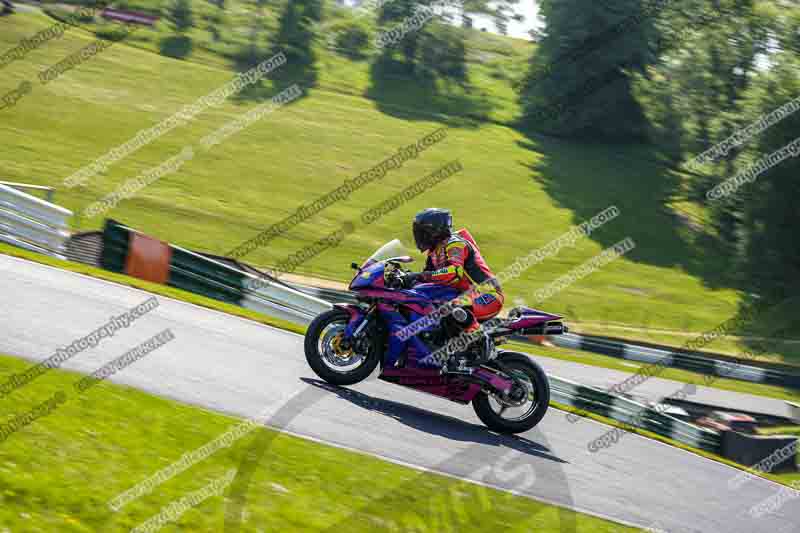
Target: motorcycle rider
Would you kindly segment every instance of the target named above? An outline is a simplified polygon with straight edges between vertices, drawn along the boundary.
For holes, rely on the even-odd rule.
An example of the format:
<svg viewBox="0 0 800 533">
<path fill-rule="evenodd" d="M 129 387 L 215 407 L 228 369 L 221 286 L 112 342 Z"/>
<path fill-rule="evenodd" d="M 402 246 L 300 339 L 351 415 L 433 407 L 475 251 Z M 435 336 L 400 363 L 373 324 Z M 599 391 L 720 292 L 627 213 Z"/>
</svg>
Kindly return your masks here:
<svg viewBox="0 0 800 533">
<path fill-rule="evenodd" d="M 418 213 L 413 220 L 413 234 L 417 248 L 428 255 L 424 272 L 411 273 L 406 276 L 406 286 L 411 287 L 418 283 L 436 283 L 456 288 L 463 299 L 461 303 L 463 309 L 467 312 L 466 319 L 461 325 L 465 333 L 470 333 L 479 329 L 479 321 L 484 321 L 494 317 L 501 311 L 504 301 L 502 289 L 484 259 L 475 241 L 466 230 L 452 231 L 452 214 L 448 209 L 428 208 Z M 481 364 L 487 360 L 492 351 L 491 338 L 483 331 L 479 346 L 479 358 L 472 364 Z"/>
</svg>

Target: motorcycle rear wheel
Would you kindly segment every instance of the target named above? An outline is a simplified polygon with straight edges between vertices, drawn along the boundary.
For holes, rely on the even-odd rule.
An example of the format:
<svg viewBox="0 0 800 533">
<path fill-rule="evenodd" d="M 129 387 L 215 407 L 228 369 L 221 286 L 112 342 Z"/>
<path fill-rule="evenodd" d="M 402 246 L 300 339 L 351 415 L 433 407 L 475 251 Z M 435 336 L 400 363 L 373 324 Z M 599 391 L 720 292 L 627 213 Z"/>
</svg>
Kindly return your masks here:
<svg viewBox="0 0 800 533">
<path fill-rule="evenodd" d="M 513 352 L 503 352 L 498 357 L 499 362 L 514 375 L 517 399 L 513 402 L 505 400 L 497 395 L 482 391 L 473 399 L 472 404 L 477 415 L 486 426 L 499 433 L 521 433 L 529 430 L 536 426 L 543 418 L 549 407 L 550 391 L 549 382 L 543 369 L 527 355 Z M 520 409 L 525 409 L 521 415 L 516 417 L 503 417 L 509 408 Z M 519 387 L 525 387 L 524 395 Z"/>
<path fill-rule="evenodd" d="M 336 308 L 321 314 L 312 321 L 307 330 L 304 343 L 304 350 L 308 364 L 321 379 L 331 384 L 341 386 L 351 385 L 364 380 L 373 372 L 380 359 L 372 349 L 370 354 L 360 354 L 348 353 L 338 348 L 337 341 L 341 343 L 341 336 L 349 320 L 349 314 Z M 347 365 L 352 360 L 356 366 Z"/>
</svg>

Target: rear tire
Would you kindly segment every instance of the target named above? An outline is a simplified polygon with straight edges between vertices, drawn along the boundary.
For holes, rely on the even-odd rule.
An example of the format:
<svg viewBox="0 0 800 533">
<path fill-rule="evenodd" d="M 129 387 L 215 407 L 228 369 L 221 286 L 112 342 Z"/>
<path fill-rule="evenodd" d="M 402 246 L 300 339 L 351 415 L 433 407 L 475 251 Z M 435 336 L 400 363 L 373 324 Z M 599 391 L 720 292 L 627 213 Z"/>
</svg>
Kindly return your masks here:
<svg viewBox="0 0 800 533">
<path fill-rule="evenodd" d="M 503 352 L 497 357 L 501 364 L 521 377 L 524 375 L 526 381 L 530 383 L 533 388 L 532 392 L 534 397 L 531 403 L 531 410 L 518 420 L 510 420 L 501 416 L 491 403 L 501 406 L 501 401 L 492 395 L 482 391 L 472 401 L 473 407 L 477 415 L 486 426 L 496 432 L 516 434 L 530 430 L 540 422 L 549 408 L 550 391 L 549 382 L 543 369 L 527 355 L 513 352 Z"/>
<path fill-rule="evenodd" d="M 349 371 L 336 371 L 326 364 L 320 351 L 320 337 L 327 328 L 338 323 L 345 325 L 349 322 L 349 314 L 339 309 L 332 309 L 321 314 L 312 321 L 305 335 L 304 348 L 307 361 L 309 365 L 319 377 L 328 383 L 340 386 L 352 385 L 365 379 L 374 371 L 380 359 L 374 352 L 368 355 L 358 367 Z"/>
</svg>

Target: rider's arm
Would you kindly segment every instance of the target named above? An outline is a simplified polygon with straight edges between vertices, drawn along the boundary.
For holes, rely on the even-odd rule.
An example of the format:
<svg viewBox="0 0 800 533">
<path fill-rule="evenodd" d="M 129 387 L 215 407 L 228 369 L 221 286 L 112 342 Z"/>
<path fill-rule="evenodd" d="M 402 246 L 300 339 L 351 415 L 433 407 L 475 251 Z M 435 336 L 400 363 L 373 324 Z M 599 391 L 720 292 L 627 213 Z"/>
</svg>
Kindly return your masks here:
<svg viewBox="0 0 800 533">
<path fill-rule="evenodd" d="M 425 282 L 429 282 L 447 285 L 458 283 L 464 277 L 464 266 L 468 251 L 465 243 L 459 241 L 450 243 L 446 247 L 445 252 L 447 260 L 445 266 L 436 270 L 426 270 L 421 273 L 421 280 Z"/>
</svg>

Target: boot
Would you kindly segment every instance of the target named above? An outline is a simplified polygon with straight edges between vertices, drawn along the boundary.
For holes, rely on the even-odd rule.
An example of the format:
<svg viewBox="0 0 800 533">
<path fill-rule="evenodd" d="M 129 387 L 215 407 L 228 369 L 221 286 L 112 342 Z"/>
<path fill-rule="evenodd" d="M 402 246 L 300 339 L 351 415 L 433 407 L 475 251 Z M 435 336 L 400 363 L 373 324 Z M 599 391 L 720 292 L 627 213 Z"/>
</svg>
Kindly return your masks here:
<svg viewBox="0 0 800 533">
<path fill-rule="evenodd" d="M 471 365 L 476 367 L 486 363 L 491 359 L 494 352 L 494 344 L 492 339 L 485 331 L 481 330 L 481 338 L 475 341 L 472 347 L 472 351 L 476 354 Z"/>
</svg>

